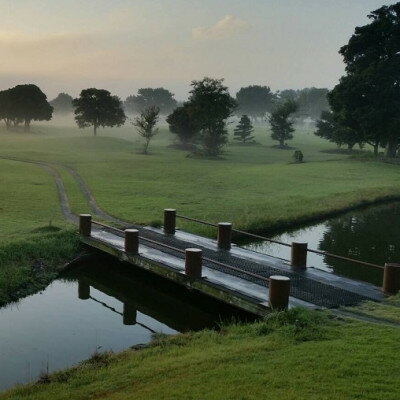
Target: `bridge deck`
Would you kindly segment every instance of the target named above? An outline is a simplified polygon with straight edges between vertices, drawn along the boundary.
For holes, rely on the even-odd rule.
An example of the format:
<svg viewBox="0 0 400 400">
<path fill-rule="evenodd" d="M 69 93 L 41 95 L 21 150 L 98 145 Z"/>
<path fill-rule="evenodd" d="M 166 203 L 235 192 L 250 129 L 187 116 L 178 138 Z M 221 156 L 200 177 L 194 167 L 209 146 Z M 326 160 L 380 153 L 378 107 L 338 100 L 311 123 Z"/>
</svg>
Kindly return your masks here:
<svg viewBox="0 0 400 400">
<path fill-rule="evenodd" d="M 289 306 L 303 305 L 309 307 L 327 307 L 331 308 L 346 305 L 353 305 L 365 300 L 381 300 L 383 296 L 380 289 L 372 285 L 311 268 L 303 271 L 292 271 L 287 261 L 234 246 L 229 251 L 218 249 L 215 241 L 178 230 L 175 235 L 165 235 L 162 230 L 149 227 L 134 227 L 140 230 L 140 237 L 149 239 L 180 250 L 191 247 L 201 248 L 205 257 L 220 262 L 237 267 L 244 271 L 251 272 L 267 278 L 272 275 L 283 275 L 291 278 L 291 294 Z M 190 287 L 251 312 L 262 315 L 268 308 L 268 291 L 267 282 L 237 271 L 231 270 L 210 262 L 204 262 L 203 271 L 203 278 L 195 281 L 190 281 L 184 273 L 184 257 L 182 253 L 176 250 L 142 240 L 140 240 L 139 256 L 129 256 L 124 251 L 124 242 L 122 233 L 92 224 L 92 237 L 81 239 L 87 244 L 109 253 L 121 259 Z"/>
</svg>

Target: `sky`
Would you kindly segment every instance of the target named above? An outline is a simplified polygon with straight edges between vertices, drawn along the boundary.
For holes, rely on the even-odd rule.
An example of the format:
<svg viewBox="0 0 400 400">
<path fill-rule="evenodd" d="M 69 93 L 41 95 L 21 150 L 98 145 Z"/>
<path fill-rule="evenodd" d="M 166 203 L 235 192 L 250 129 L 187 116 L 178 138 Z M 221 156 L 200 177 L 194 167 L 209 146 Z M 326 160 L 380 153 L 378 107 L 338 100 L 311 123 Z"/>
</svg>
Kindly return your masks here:
<svg viewBox="0 0 400 400">
<path fill-rule="evenodd" d="M 316 86 L 332 88 L 344 72 L 344 65 L 338 51 L 347 42 L 356 27 L 367 24 L 369 12 L 382 6 L 396 3 L 372 0 L 0 0 L 0 55 L 0 90 L 22 83 L 35 83 L 51 98 L 64 91 L 76 97 L 82 89 L 90 87 L 104 88 L 123 98 L 136 92 L 141 87 L 164 87 L 172 91 L 179 101 L 187 98 L 190 82 L 207 76 L 224 79 L 233 96 L 240 87 L 252 84 L 266 85 L 275 90 Z"/>
</svg>

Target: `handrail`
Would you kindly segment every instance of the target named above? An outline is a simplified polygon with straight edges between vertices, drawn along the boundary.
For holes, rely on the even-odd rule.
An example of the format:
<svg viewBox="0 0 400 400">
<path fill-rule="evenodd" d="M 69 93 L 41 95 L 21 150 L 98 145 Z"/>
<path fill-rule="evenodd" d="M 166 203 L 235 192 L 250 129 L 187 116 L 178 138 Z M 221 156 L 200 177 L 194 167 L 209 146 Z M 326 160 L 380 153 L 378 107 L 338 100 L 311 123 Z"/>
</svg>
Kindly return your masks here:
<svg viewBox="0 0 400 400">
<path fill-rule="evenodd" d="M 342 256 L 319 250 L 307 248 L 307 251 L 313 253 L 329 257 L 343 260 L 366 266 L 375 268 L 384 269 L 384 266 L 359 260 L 354 259 L 347 257 Z M 248 232 L 236 229 L 232 229 L 232 231 L 241 234 L 258 239 L 267 241 L 288 247 L 292 247 L 292 245 L 287 243 Z M 187 220 L 215 227 L 218 227 L 218 224 L 215 224 L 193 218 L 180 215 L 176 215 L 176 217 Z"/>
<path fill-rule="evenodd" d="M 269 283 L 270 279 L 266 277 L 247 271 L 241 269 L 209 258 L 207 257 L 202 257 L 203 260 L 234 271 L 238 272 Z M 141 240 L 172 250 L 180 253 L 185 255 L 185 250 L 180 249 L 148 238 L 142 237 L 144 236 L 139 236 L 139 240 Z M 92 223 L 121 233 L 124 233 L 124 230 L 99 222 L 92 220 Z"/>
</svg>

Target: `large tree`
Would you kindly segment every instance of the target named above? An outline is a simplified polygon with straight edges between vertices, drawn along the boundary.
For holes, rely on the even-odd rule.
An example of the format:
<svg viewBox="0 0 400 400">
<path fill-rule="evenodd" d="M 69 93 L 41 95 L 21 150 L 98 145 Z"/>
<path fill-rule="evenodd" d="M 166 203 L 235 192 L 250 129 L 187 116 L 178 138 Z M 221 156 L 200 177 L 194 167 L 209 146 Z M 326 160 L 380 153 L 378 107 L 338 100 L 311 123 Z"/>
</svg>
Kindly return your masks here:
<svg viewBox="0 0 400 400">
<path fill-rule="evenodd" d="M 309 117 L 314 120 L 318 119 L 323 111 L 328 111 L 330 107 L 329 106 L 327 95 L 329 90 L 325 88 L 318 88 L 312 87 L 310 88 L 305 88 L 301 90 L 296 101 L 299 107 L 297 113 L 301 117 Z"/>
<path fill-rule="evenodd" d="M 289 100 L 284 103 L 280 105 L 273 111 L 268 119 L 271 126 L 271 139 L 279 141 L 280 148 L 286 147 L 286 141 L 293 138 L 292 132 L 294 132 L 293 123 L 291 116 L 293 114 L 297 111 L 298 107 L 296 102 Z"/>
<path fill-rule="evenodd" d="M 176 134 L 182 145 L 186 147 L 193 142 L 199 130 L 199 128 L 196 122 L 189 103 L 184 103 L 182 106 L 175 108 L 173 112 L 165 119 L 169 125 L 170 132 Z"/>
<path fill-rule="evenodd" d="M 161 114 L 169 114 L 177 106 L 177 102 L 174 97 L 174 94 L 168 90 L 164 88 L 142 88 L 138 90 L 137 95 L 132 95 L 127 97 L 124 103 L 125 108 L 127 112 L 132 113 L 141 113 L 145 108 L 149 107 L 154 106 L 159 108 Z"/>
<path fill-rule="evenodd" d="M 214 157 L 220 155 L 227 142 L 227 137 L 226 120 L 231 116 L 237 105 L 236 101 L 231 97 L 227 87 L 223 85 L 223 79 L 214 79 L 207 77 L 199 81 L 192 81 L 191 85 L 192 87 L 188 101 L 195 124 L 199 129 L 203 155 Z"/>
<path fill-rule="evenodd" d="M 368 17 L 372 23 L 356 28 L 347 45 L 343 46 L 340 51 L 346 65 L 346 74 L 328 96 L 331 107 L 339 123 L 352 129 L 360 135 L 364 135 L 364 141 L 374 145 L 376 154 L 379 143 L 386 144 L 386 154 L 391 157 L 395 156 L 399 144 L 400 132 L 400 3 L 388 6 L 384 6 L 370 13 Z"/>
<path fill-rule="evenodd" d="M 241 115 L 244 114 L 248 115 L 254 119 L 263 118 L 267 112 L 269 112 L 272 110 L 277 97 L 271 90 L 268 86 L 252 85 L 245 87 L 241 88 L 236 94 L 236 100 L 238 104 L 237 112 Z"/>
<path fill-rule="evenodd" d="M 26 84 L 24 85 L 18 85 L 10 89 L 1 92 L 0 99 L 0 113 L 2 118 L 5 119 L 7 127 L 10 127 L 12 123 L 24 122 L 24 127 L 25 131 L 29 131 L 31 122 L 32 120 L 37 121 L 49 120 L 52 118 L 53 108 L 48 102 L 45 94 L 36 85 L 30 84 Z"/>
<path fill-rule="evenodd" d="M 54 108 L 54 113 L 59 114 L 66 114 L 71 113 L 73 112 L 73 108 L 72 104 L 73 100 L 73 97 L 66 93 L 59 93 L 56 98 L 50 101 L 50 105 Z"/>
<path fill-rule="evenodd" d="M 117 96 L 112 96 L 109 91 L 102 89 L 91 88 L 82 90 L 79 97 L 73 100 L 73 106 L 75 109 L 75 119 L 79 127 L 82 128 L 93 126 L 94 137 L 96 136 L 98 127 L 109 127 L 120 126 L 124 124 L 126 120 L 126 116 L 122 107 L 122 104 L 120 100 Z"/>
</svg>

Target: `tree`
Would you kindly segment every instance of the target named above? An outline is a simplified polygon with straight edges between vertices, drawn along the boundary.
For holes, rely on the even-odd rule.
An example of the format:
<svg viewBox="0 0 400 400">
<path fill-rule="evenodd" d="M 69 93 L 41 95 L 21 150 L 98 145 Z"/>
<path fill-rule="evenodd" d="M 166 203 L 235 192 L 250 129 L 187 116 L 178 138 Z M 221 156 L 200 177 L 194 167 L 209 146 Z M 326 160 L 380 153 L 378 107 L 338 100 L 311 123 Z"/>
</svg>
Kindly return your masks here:
<svg viewBox="0 0 400 400">
<path fill-rule="evenodd" d="M 89 88 L 82 90 L 79 97 L 73 100 L 73 106 L 75 109 L 75 119 L 79 127 L 82 128 L 93 126 L 94 137 L 97 135 L 97 129 L 100 127 L 109 127 L 120 126 L 124 124 L 126 120 L 126 116 L 123 110 L 121 100 L 116 96 L 112 96 L 109 91 L 102 89 Z"/>
<path fill-rule="evenodd" d="M 66 93 L 59 93 L 57 97 L 50 101 L 50 105 L 54 108 L 54 113 L 59 114 L 66 114 L 71 113 L 73 112 L 73 108 L 72 104 L 73 100 L 72 96 Z"/>
<path fill-rule="evenodd" d="M 314 120 L 318 119 L 323 111 L 327 111 L 330 109 L 328 101 L 327 95 L 329 91 L 325 88 L 318 88 L 312 87 L 310 88 L 305 88 L 300 91 L 297 99 L 298 107 L 297 115 L 305 117 L 305 116 L 309 117 Z"/>
<path fill-rule="evenodd" d="M 318 136 L 336 144 L 340 147 L 345 144 L 347 145 L 349 150 L 351 150 L 357 142 L 361 147 L 363 143 L 363 137 L 359 135 L 350 128 L 342 125 L 338 123 L 335 119 L 334 113 L 327 111 L 322 111 L 320 119 L 316 122 L 317 130 L 314 132 L 316 136 Z"/>
<path fill-rule="evenodd" d="M 271 139 L 279 141 L 280 147 L 285 147 L 286 145 L 285 141 L 290 140 L 293 138 L 292 132 L 294 132 L 293 121 L 289 119 L 290 115 L 296 112 L 298 107 L 294 101 L 289 100 L 279 106 L 273 111 L 268 119 L 271 126 L 272 133 L 271 134 Z"/>
<path fill-rule="evenodd" d="M 238 124 L 234 130 L 234 140 L 240 141 L 244 144 L 248 143 L 249 142 L 254 142 L 254 136 L 252 136 L 252 134 L 254 130 L 249 117 L 246 115 L 242 115 L 242 116 Z"/>
<path fill-rule="evenodd" d="M 360 135 L 364 135 L 364 140 L 374 145 L 376 155 L 379 144 L 386 144 L 386 155 L 392 157 L 396 155 L 400 137 L 400 2 L 389 6 L 384 6 L 370 13 L 367 17 L 372 21 L 367 25 L 356 28 L 347 45 L 343 46 L 340 51 L 346 65 L 346 74 L 329 94 L 329 102 L 339 123 L 352 129 Z"/>
<path fill-rule="evenodd" d="M 18 85 L 13 88 L 1 92 L 0 99 L 0 113 L 2 118 L 5 119 L 7 128 L 9 128 L 12 124 L 16 125 L 20 122 L 24 122 L 24 127 L 25 131 L 29 131 L 31 122 L 32 120 L 36 121 L 49 120 L 52 118 L 53 109 L 47 101 L 46 95 L 36 85 L 30 84 L 26 84 L 24 85 Z"/>
<path fill-rule="evenodd" d="M 148 148 L 151 140 L 157 133 L 159 129 L 155 129 L 155 126 L 158 121 L 160 111 L 158 107 L 154 106 L 149 106 L 143 110 L 139 116 L 135 118 L 133 124 L 136 128 L 140 136 L 145 139 L 145 143 L 143 151 L 144 154 L 148 154 Z"/>
<path fill-rule="evenodd" d="M 169 128 L 170 132 L 176 134 L 180 141 L 185 147 L 189 144 L 192 143 L 197 134 L 199 130 L 194 117 L 192 114 L 191 109 L 189 103 L 185 103 L 181 106 L 176 108 L 166 119 L 167 123 L 169 124 Z"/>
<path fill-rule="evenodd" d="M 236 101 L 231 97 L 226 86 L 223 85 L 223 79 L 213 79 L 207 77 L 199 81 L 192 81 L 190 94 L 188 103 L 194 123 L 199 129 L 202 148 L 202 154 L 214 157 L 220 155 L 227 142 L 226 120 L 233 112 L 237 105 Z"/>
<path fill-rule="evenodd" d="M 248 115 L 254 119 L 263 118 L 266 112 L 270 112 L 273 107 L 277 97 L 271 90 L 268 86 L 251 85 L 253 86 L 244 87 L 239 90 L 236 94 L 236 100 L 238 104 L 238 112 Z"/>
<path fill-rule="evenodd" d="M 143 88 L 139 89 L 137 95 L 132 95 L 127 97 L 124 104 L 126 111 L 132 113 L 138 113 L 142 112 L 146 108 L 152 106 L 157 106 L 160 110 L 160 114 L 167 114 L 171 113 L 173 109 L 177 106 L 177 102 L 174 98 L 174 94 L 172 94 L 169 90 L 162 88 Z"/>
</svg>

